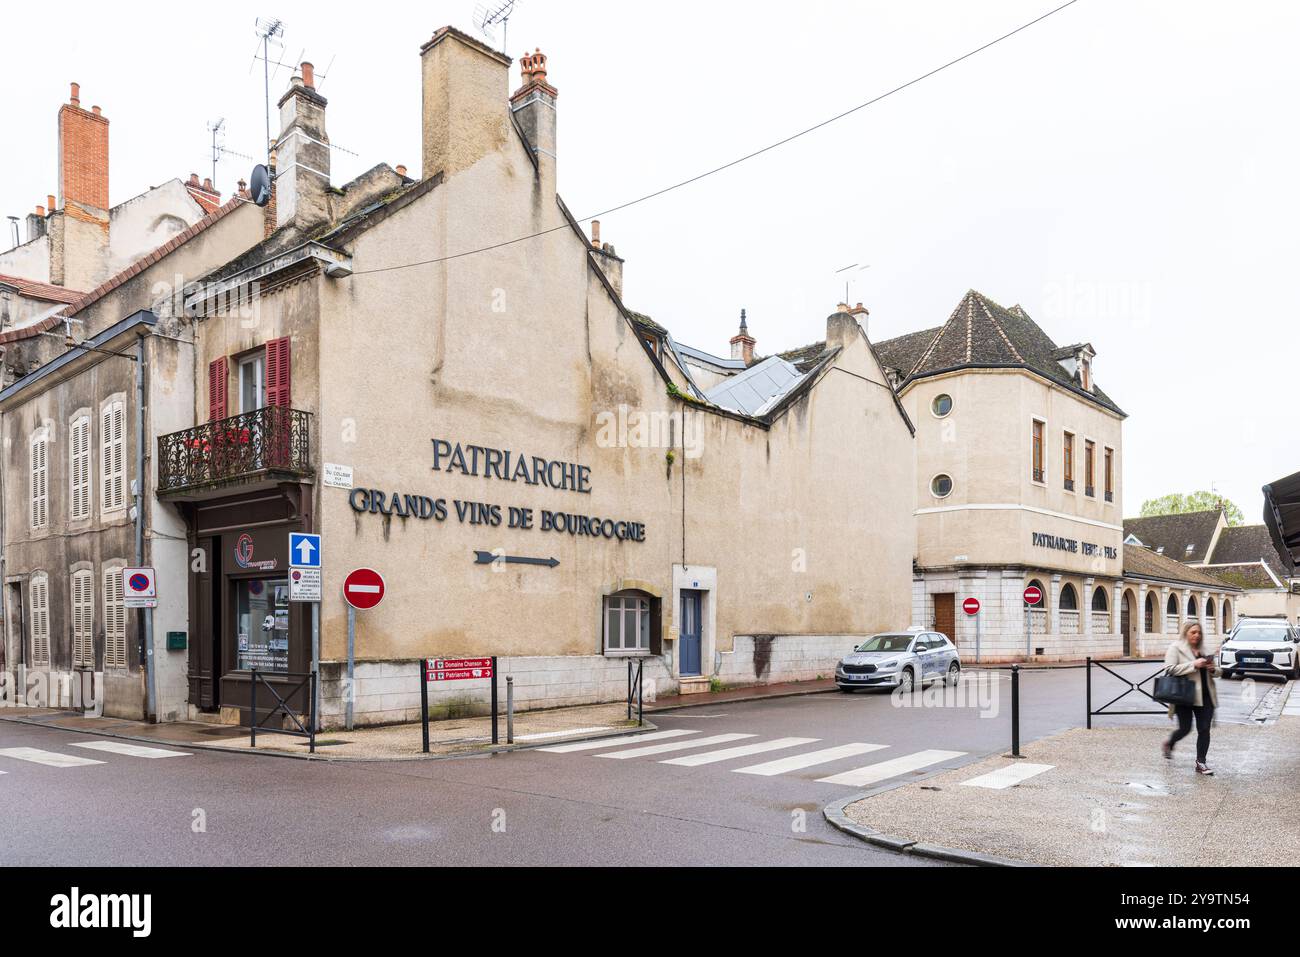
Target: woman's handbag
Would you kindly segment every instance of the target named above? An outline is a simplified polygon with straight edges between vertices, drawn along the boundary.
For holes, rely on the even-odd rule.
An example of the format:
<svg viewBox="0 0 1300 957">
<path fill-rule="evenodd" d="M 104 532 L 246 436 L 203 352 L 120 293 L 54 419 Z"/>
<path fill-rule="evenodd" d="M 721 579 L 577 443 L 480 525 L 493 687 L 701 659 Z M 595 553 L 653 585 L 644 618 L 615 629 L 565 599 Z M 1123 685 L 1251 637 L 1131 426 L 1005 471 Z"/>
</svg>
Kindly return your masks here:
<svg viewBox="0 0 1300 957">
<path fill-rule="evenodd" d="M 1156 678 L 1152 697 L 1159 702 L 1174 705 L 1193 705 L 1195 700 L 1195 686 L 1193 680 L 1187 677 L 1167 674 L 1162 674 Z"/>
</svg>

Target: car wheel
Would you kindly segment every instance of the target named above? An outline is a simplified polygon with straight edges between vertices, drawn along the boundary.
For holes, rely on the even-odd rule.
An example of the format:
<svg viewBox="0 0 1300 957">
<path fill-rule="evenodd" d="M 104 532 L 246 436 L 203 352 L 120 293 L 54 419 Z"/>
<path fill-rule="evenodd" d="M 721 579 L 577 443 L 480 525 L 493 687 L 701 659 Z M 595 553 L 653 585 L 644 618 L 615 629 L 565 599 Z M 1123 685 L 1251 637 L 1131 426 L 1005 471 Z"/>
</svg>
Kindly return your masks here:
<svg viewBox="0 0 1300 957">
<path fill-rule="evenodd" d="M 947 685 L 951 687 L 957 686 L 960 675 L 960 667 L 959 663 L 954 661 L 950 665 L 948 669 L 946 681 Z"/>
<path fill-rule="evenodd" d="M 837 690 L 843 693 L 851 693 L 855 690 L 853 688 L 840 685 L 837 685 Z"/>
<path fill-rule="evenodd" d="M 900 676 L 900 682 L 899 686 L 902 694 L 911 694 L 915 689 L 915 680 L 914 673 L 911 668 L 903 670 Z"/>
</svg>

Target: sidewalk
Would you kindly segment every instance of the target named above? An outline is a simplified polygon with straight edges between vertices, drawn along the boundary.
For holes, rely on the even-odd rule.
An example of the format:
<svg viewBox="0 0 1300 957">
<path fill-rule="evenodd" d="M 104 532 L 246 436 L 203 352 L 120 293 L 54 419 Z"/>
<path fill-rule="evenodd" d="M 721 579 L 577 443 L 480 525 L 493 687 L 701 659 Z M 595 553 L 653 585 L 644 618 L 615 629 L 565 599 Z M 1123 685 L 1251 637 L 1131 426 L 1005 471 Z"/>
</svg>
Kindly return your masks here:
<svg viewBox="0 0 1300 957">
<path fill-rule="evenodd" d="M 96 718 L 54 709 L 0 708 L 0 719 L 165 745 L 251 751 L 249 729 L 187 721 L 159 725 L 108 717 Z M 635 716 L 628 722 L 625 703 L 618 703 L 523 712 L 514 716 L 515 748 L 616 735 L 639 730 L 655 730 L 650 722 L 638 729 Z M 356 728 L 352 731 L 323 731 L 317 734 L 315 758 L 357 760 L 413 760 L 427 757 L 422 752 L 422 727 L 417 724 Z M 491 745 L 491 718 L 486 716 L 430 722 L 430 757 L 508 749 L 506 716 L 499 716 L 499 745 Z M 309 743 L 306 738 L 258 730 L 256 752 L 309 757 Z"/>
<path fill-rule="evenodd" d="M 797 696 L 835 691 L 836 687 L 833 678 L 798 682 L 791 682 L 734 688 L 713 692 L 699 692 L 687 694 L 659 694 L 653 704 L 647 703 L 644 709 L 645 714 L 668 711 L 683 708 Z"/>
<path fill-rule="evenodd" d="M 1195 732 L 1179 743 L 1172 761 L 1162 759 L 1159 746 L 1171 726 L 1068 730 L 1023 747 L 1024 762 L 999 756 L 844 804 L 842 814 L 857 827 L 878 833 L 866 837 L 878 844 L 896 838 L 913 853 L 944 857 L 947 848 L 1012 862 L 1063 866 L 1228 866 L 1248 862 L 1281 866 L 1300 857 L 1300 830 L 1294 824 L 1295 784 L 1300 775 L 1300 716 L 1284 716 L 1271 725 L 1216 724 L 1208 760 L 1216 777 L 1194 774 Z M 1029 763 L 1051 767 L 1015 785 L 998 789 L 963 784 L 988 772 Z M 839 826 L 846 824 L 834 805 L 827 809 L 827 818 Z"/>
</svg>

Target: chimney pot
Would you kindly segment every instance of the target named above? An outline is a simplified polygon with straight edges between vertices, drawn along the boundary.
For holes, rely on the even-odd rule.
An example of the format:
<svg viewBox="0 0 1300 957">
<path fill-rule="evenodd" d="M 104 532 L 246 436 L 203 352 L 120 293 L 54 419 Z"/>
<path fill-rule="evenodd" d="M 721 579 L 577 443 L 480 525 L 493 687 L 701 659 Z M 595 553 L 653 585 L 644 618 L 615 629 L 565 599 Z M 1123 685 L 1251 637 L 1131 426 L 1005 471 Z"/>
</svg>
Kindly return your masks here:
<svg viewBox="0 0 1300 957">
<path fill-rule="evenodd" d="M 592 220 L 591 225 L 591 242 L 593 246 L 599 248 L 601 247 L 600 230 L 600 224 L 599 220 Z"/>
<path fill-rule="evenodd" d="M 74 106 L 79 106 L 79 83 L 73 81 L 70 85 L 71 89 L 70 96 L 70 103 Z"/>
<path fill-rule="evenodd" d="M 198 186 L 199 182 L 197 174 L 192 172 L 190 175 L 188 182 L 190 186 Z"/>
<path fill-rule="evenodd" d="M 402 177 L 406 177 L 407 173 L 407 167 L 404 165 L 397 165 L 395 169 L 398 175 Z"/>
<path fill-rule="evenodd" d="M 47 209 L 52 213 L 56 208 L 56 202 L 54 194 L 47 194 Z"/>
<path fill-rule="evenodd" d="M 45 207 L 38 205 L 35 208 L 35 214 L 38 216 L 43 218 L 45 215 Z"/>
<path fill-rule="evenodd" d="M 203 188 L 208 191 L 213 191 L 214 187 L 211 179 L 206 176 L 203 181 Z"/>
<path fill-rule="evenodd" d="M 301 70 L 303 82 L 306 87 L 314 89 L 314 67 L 312 63 L 305 61 L 301 63 Z"/>
<path fill-rule="evenodd" d="M 97 116 L 102 115 L 101 108 L 97 104 L 92 107 L 92 113 Z"/>
<path fill-rule="evenodd" d="M 846 314 L 850 313 L 850 308 L 846 302 L 840 302 L 837 306 L 837 312 Z"/>
</svg>

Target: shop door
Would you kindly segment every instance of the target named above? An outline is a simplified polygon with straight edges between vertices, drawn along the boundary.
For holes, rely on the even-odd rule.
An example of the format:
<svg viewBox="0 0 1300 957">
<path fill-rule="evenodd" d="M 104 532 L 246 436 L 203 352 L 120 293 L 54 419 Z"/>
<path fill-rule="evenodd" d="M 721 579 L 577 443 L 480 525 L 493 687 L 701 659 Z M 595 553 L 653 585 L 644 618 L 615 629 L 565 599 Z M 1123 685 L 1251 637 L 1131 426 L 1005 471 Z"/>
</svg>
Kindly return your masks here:
<svg viewBox="0 0 1300 957">
<path fill-rule="evenodd" d="M 1131 657 L 1133 653 L 1133 643 L 1132 639 L 1130 606 L 1129 595 L 1125 593 L 1122 600 L 1120 625 L 1121 631 L 1124 637 L 1124 653 L 1126 657 Z"/>
<path fill-rule="evenodd" d="M 680 653 L 680 675 L 685 676 L 699 676 L 701 672 L 702 640 L 701 615 L 702 605 L 702 592 L 695 590 L 681 590 L 681 621 L 679 629 Z"/>
<path fill-rule="evenodd" d="M 202 710 L 216 710 L 220 705 L 220 680 L 223 660 L 220 651 L 221 619 L 221 602 L 215 600 L 214 591 L 215 584 L 220 581 L 220 549 L 214 546 L 214 539 L 208 538 L 199 540 L 199 548 L 203 553 L 202 570 L 191 573 L 192 601 L 191 637 L 189 655 L 190 702 Z"/>
<path fill-rule="evenodd" d="M 933 629 L 949 638 L 956 646 L 957 640 L 955 631 L 955 595 L 951 593 L 941 593 L 933 595 L 935 608 Z"/>
</svg>

